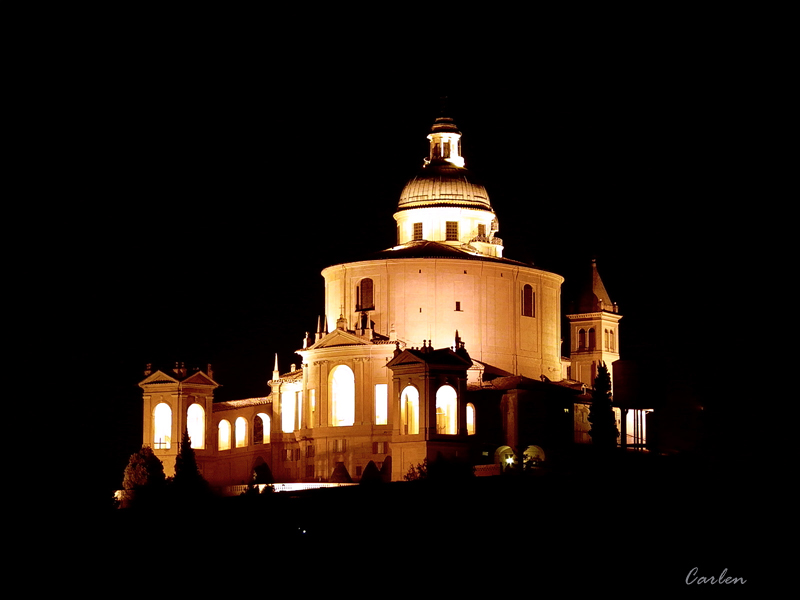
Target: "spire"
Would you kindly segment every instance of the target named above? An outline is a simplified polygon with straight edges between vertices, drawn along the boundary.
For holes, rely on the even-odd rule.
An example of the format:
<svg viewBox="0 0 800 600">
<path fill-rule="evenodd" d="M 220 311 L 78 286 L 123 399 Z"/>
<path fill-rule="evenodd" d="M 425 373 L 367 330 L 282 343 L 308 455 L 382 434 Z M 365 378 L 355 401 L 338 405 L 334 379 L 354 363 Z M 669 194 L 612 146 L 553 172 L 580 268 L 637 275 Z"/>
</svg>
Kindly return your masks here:
<svg viewBox="0 0 800 600">
<path fill-rule="evenodd" d="M 275 359 L 273 373 L 272 380 L 276 380 L 280 379 L 280 376 L 278 364 L 278 356 L 276 352 L 275 357 Z"/>
<path fill-rule="evenodd" d="M 592 258 L 591 275 L 584 281 L 582 290 L 578 298 L 577 307 L 577 313 L 588 313 L 601 311 L 614 312 L 618 310 L 616 304 L 612 302 L 597 269 L 596 259 Z"/>
</svg>

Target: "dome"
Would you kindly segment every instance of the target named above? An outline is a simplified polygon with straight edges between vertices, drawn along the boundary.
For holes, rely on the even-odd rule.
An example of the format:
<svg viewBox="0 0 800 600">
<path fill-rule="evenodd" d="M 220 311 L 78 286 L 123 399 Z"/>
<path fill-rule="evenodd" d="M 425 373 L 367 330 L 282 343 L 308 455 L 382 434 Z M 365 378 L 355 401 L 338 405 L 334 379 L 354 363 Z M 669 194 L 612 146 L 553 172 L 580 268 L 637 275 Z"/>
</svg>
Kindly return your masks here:
<svg viewBox="0 0 800 600">
<path fill-rule="evenodd" d="M 423 167 L 419 174 L 411 179 L 406 185 L 401 193 L 398 205 L 398 210 L 421 207 L 444 206 L 452 206 L 492 210 L 487 192 L 484 186 L 476 182 L 466 168 L 456 166 L 446 161 L 431 161 Z"/>
</svg>

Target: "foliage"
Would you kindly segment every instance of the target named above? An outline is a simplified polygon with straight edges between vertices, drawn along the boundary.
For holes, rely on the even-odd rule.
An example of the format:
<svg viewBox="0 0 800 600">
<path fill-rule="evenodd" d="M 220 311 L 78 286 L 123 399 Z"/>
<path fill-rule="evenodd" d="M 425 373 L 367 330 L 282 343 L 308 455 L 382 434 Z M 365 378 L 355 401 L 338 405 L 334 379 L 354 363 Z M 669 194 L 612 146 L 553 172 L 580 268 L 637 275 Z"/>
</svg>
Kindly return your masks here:
<svg viewBox="0 0 800 600">
<path fill-rule="evenodd" d="M 204 488 L 208 485 L 200 473 L 194 450 L 191 446 L 191 439 L 188 433 L 188 430 L 184 430 L 179 451 L 176 457 L 175 468 L 175 473 L 172 483 L 175 486 L 186 488 Z"/>
<path fill-rule="evenodd" d="M 606 450 L 616 448 L 618 435 L 615 418 L 612 407 L 611 396 L 611 379 L 607 368 L 602 361 L 598 364 L 597 375 L 594 382 L 594 389 L 592 393 L 592 404 L 590 408 L 588 419 L 591 425 L 589 433 L 592 439 L 593 444 L 597 449 Z"/>
<path fill-rule="evenodd" d="M 423 480 L 428 478 L 428 458 L 426 457 L 423 461 L 423 463 L 418 463 L 415 467 L 414 465 L 410 465 L 408 472 L 404 475 L 404 479 L 407 481 Z"/>
<path fill-rule="evenodd" d="M 156 456 L 151 447 L 147 445 L 143 445 L 141 450 L 131 455 L 129 462 L 125 469 L 123 479 L 123 489 L 128 490 L 139 490 L 145 488 L 156 488 L 164 486 L 166 481 L 163 465 L 160 459 Z"/>
<path fill-rule="evenodd" d="M 444 457 L 441 453 L 438 453 L 436 458 L 430 462 L 427 457 L 420 463 L 415 466 L 410 466 L 409 470 L 403 478 L 407 481 L 427 480 L 445 482 L 449 482 L 468 479 L 474 476 L 474 467 L 466 462 L 455 459 L 449 460 Z"/>
<path fill-rule="evenodd" d="M 361 475 L 360 484 L 364 485 L 379 484 L 383 482 L 381 473 L 374 461 L 370 460 Z"/>
</svg>

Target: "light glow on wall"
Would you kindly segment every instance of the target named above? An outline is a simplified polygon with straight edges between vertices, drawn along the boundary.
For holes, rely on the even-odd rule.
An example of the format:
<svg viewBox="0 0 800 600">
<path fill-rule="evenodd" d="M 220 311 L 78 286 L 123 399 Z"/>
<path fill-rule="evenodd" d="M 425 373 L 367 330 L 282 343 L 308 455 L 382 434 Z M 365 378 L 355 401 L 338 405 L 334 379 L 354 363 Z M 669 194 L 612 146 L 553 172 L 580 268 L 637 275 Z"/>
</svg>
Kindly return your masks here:
<svg viewBox="0 0 800 600">
<path fill-rule="evenodd" d="M 388 423 L 388 384 L 375 384 L 375 425 L 384 425 Z"/>
<path fill-rule="evenodd" d="M 162 402 L 157 405 L 154 410 L 153 447 L 156 449 L 169 449 L 171 446 L 172 422 L 172 411 L 169 405 Z"/>
<path fill-rule="evenodd" d="M 290 433 L 294 431 L 295 415 L 295 404 L 296 400 L 294 392 L 281 392 L 281 421 L 282 431 L 285 433 Z"/>
</svg>

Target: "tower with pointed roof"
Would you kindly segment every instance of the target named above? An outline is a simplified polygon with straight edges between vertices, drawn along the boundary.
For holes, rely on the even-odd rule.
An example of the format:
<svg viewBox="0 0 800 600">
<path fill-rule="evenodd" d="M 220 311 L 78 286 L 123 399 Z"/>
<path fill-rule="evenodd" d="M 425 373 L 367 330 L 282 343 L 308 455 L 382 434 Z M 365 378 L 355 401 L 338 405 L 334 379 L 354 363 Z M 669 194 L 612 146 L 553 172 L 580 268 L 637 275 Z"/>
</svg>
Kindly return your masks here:
<svg viewBox="0 0 800 600">
<path fill-rule="evenodd" d="M 598 271 L 596 262 L 593 258 L 590 270 L 584 278 L 578 299 L 567 317 L 570 323 L 571 363 L 571 378 L 593 387 L 599 362 L 603 362 L 611 369 L 611 364 L 620 358 L 619 345 L 619 322 L 622 317 L 616 303 L 612 302 Z"/>
</svg>

